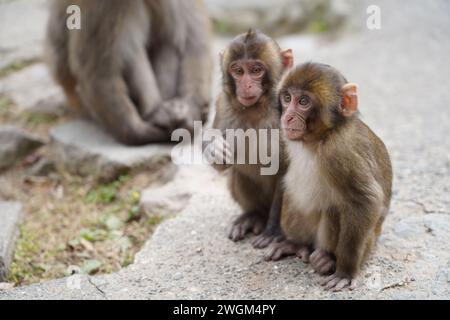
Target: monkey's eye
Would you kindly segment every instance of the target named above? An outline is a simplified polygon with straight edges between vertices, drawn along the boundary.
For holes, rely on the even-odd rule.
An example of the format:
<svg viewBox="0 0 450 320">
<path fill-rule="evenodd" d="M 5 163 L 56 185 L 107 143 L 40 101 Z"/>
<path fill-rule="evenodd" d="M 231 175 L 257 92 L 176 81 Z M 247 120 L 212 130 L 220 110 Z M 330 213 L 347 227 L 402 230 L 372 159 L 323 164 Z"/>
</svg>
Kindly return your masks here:
<svg viewBox="0 0 450 320">
<path fill-rule="evenodd" d="M 291 102 L 291 95 L 288 93 L 286 93 L 283 97 L 284 101 L 287 103 Z"/>
<path fill-rule="evenodd" d="M 244 71 L 243 68 L 239 67 L 238 67 L 234 69 L 233 70 L 235 74 L 241 76 L 239 75 L 243 75 Z"/>
<path fill-rule="evenodd" d="M 309 104 L 310 100 L 310 98 L 308 96 L 304 95 L 302 96 L 301 97 L 299 101 L 300 105 L 305 106 Z"/>
<path fill-rule="evenodd" d="M 262 68 L 260 66 L 256 66 L 254 67 L 253 67 L 251 71 L 253 75 L 254 74 L 260 74 L 262 72 Z"/>
</svg>

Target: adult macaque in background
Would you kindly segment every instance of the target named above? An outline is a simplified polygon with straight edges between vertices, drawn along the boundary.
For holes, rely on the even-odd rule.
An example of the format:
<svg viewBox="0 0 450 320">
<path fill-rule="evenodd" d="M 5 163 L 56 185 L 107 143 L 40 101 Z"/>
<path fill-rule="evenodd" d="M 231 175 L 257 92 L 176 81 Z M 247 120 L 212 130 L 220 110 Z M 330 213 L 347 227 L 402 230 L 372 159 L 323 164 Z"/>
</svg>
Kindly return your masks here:
<svg viewBox="0 0 450 320">
<path fill-rule="evenodd" d="M 336 291 L 352 285 L 355 277 L 368 256 L 381 231 L 382 224 L 388 211 L 391 197 L 392 173 L 390 158 L 382 141 L 359 119 L 357 111 L 358 104 L 356 84 L 347 83 L 346 79 L 335 69 L 327 65 L 312 63 L 306 63 L 295 68 L 284 77 L 279 86 L 278 95 L 282 111 L 281 123 L 289 164 L 284 180 L 285 189 L 281 222 L 287 240 L 276 245 L 267 257 L 270 260 L 279 260 L 283 255 L 296 254 L 305 262 L 311 262 L 313 268 L 317 273 L 329 275 L 322 284 L 328 289 Z"/>
<path fill-rule="evenodd" d="M 211 63 L 209 46 L 211 41 L 209 20 L 201 1 L 187 0 L 135 0 L 131 1 L 115 0 L 57 0 L 52 3 L 50 20 L 48 26 L 48 48 L 49 64 L 57 81 L 61 84 L 71 105 L 82 111 L 102 125 L 121 142 L 132 145 L 163 141 L 169 141 L 172 130 L 180 127 L 192 129 L 194 120 L 206 120 L 210 98 L 210 79 Z M 81 30 L 70 30 L 66 27 L 67 9 L 68 5 L 78 5 L 81 10 Z"/>
<path fill-rule="evenodd" d="M 216 106 L 216 116 L 212 127 L 223 132 L 227 129 L 241 129 L 245 131 L 249 129 L 279 129 L 280 117 L 274 90 L 283 72 L 294 64 L 291 50 L 281 50 L 277 43 L 266 35 L 257 31 L 250 30 L 234 39 L 223 54 L 221 61 L 223 77 L 223 91 L 218 98 Z M 282 158 L 277 154 L 280 159 L 280 169 L 276 175 L 261 175 L 261 164 L 228 164 L 214 164 L 215 168 L 220 171 L 228 169 L 229 188 L 233 197 L 240 205 L 244 212 L 234 223 L 228 237 L 234 241 L 242 240 L 248 232 L 259 235 L 253 242 L 254 246 L 260 248 L 265 247 L 273 241 L 280 241 L 282 237 L 279 223 L 281 204 L 281 195 L 280 180 L 283 170 Z M 252 146 L 246 141 L 246 155 L 256 149 Z M 236 156 L 236 149 L 232 153 Z"/>
</svg>

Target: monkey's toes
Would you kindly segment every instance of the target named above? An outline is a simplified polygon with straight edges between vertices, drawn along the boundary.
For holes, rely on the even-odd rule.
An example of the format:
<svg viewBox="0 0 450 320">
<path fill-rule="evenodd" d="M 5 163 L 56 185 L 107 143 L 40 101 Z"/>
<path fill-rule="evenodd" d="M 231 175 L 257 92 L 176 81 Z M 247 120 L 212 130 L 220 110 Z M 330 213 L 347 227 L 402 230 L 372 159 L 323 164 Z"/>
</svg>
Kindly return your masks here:
<svg viewBox="0 0 450 320">
<path fill-rule="evenodd" d="M 335 274 L 329 276 L 323 280 L 321 284 L 325 289 L 333 292 L 337 292 L 342 290 L 346 288 L 353 290 L 355 286 L 355 282 L 354 279 L 352 279 L 344 277 L 338 276 L 335 272 Z"/>
<path fill-rule="evenodd" d="M 321 249 L 317 249 L 311 254 L 310 259 L 310 261 L 314 271 L 322 275 L 325 275 L 330 274 L 334 272 L 336 267 L 336 262 L 333 256 L 329 253 Z"/>
<path fill-rule="evenodd" d="M 274 244 L 273 248 L 269 251 L 269 253 L 265 255 L 265 260 L 268 261 L 277 261 L 286 256 L 293 255 L 295 255 L 299 249 L 299 246 L 289 241 L 282 241 L 284 242 Z"/>
<path fill-rule="evenodd" d="M 245 236 L 248 232 L 244 226 L 240 225 L 233 225 L 230 231 L 229 235 L 229 239 L 236 242 L 237 241 L 244 239 Z"/>
<path fill-rule="evenodd" d="M 296 252 L 296 256 L 302 260 L 302 262 L 307 263 L 309 263 L 310 259 L 310 256 L 311 252 L 309 248 L 305 246 L 306 247 L 302 247 Z"/>
<path fill-rule="evenodd" d="M 231 229 L 229 234 L 229 238 L 235 242 L 243 239 L 249 232 L 253 232 L 256 235 L 260 234 L 264 228 L 264 223 L 260 217 L 255 214 L 244 214 L 235 221 Z"/>
<path fill-rule="evenodd" d="M 254 239 L 252 243 L 253 247 L 256 248 L 260 249 L 265 248 L 272 243 L 276 243 L 281 242 L 284 238 L 281 232 L 279 231 L 265 230 L 265 231 Z"/>
</svg>

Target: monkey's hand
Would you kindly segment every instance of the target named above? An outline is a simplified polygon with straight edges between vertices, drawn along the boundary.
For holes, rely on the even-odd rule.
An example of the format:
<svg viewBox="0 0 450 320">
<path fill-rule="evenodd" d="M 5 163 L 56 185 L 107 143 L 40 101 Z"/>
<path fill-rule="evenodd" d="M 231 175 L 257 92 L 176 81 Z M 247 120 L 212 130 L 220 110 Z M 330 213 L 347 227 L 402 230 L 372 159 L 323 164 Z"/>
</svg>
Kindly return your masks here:
<svg viewBox="0 0 450 320">
<path fill-rule="evenodd" d="M 193 132 L 193 128 L 195 118 L 188 102 L 180 99 L 172 99 L 163 102 L 150 114 L 144 116 L 144 120 L 145 119 L 153 124 L 170 132 L 178 128 L 183 128 Z"/>
<path fill-rule="evenodd" d="M 264 230 L 264 232 L 255 238 L 252 243 L 253 247 L 256 248 L 260 249 L 265 248 L 272 243 L 278 243 L 284 240 L 284 236 L 283 233 L 280 228 L 273 227 L 269 227 Z"/>
<path fill-rule="evenodd" d="M 219 171 L 223 171 L 231 166 L 233 162 L 233 155 L 229 144 L 221 137 L 217 138 L 212 142 L 207 145 L 204 151 L 204 155 L 206 159 L 206 161 Z"/>
<path fill-rule="evenodd" d="M 348 287 L 351 291 L 352 290 L 356 287 L 356 283 L 355 279 L 351 278 L 351 277 L 339 275 L 337 271 L 336 273 L 333 274 L 324 279 L 321 284 L 325 289 L 333 292 L 337 292 L 342 290 Z"/>
</svg>

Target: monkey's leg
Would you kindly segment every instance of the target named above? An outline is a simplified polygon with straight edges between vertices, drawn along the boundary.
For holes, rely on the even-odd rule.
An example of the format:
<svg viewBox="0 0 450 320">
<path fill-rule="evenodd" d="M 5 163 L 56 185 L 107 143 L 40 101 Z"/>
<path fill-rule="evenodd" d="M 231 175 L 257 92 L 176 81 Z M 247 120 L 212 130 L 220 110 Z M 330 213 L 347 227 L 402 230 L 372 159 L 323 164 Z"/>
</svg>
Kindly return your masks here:
<svg viewBox="0 0 450 320">
<path fill-rule="evenodd" d="M 150 58 L 149 68 L 154 70 L 154 77 L 159 89 L 157 107 L 146 108 L 142 111 L 143 117 L 149 121 L 161 127 L 166 128 L 171 131 L 182 126 L 185 110 L 183 110 L 184 104 L 180 103 L 179 98 L 176 97 L 179 78 L 180 66 L 180 56 L 176 49 L 170 44 L 163 43 L 157 47 L 151 49 L 149 54 Z M 151 105 L 151 103 L 146 103 L 146 105 Z M 138 69 L 142 67 L 137 65 Z"/>
<path fill-rule="evenodd" d="M 335 251 L 338 240 L 339 228 L 339 213 L 332 209 L 327 212 L 321 213 L 315 241 L 315 249 L 310 258 L 311 264 L 314 270 L 321 275 L 328 275 L 334 272 L 336 268 L 336 259 L 333 253 Z"/>
<path fill-rule="evenodd" d="M 362 259 L 365 252 L 368 235 L 373 232 L 375 221 L 372 220 L 378 215 L 374 214 L 372 203 L 360 206 L 349 207 L 340 211 L 339 218 L 340 229 L 335 253 L 336 259 L 336 269 L 335 273 L 326 278 L 322 283 L 326 290 L 339 291 L 348 287 L 351 289 L 355 286 L 355 282 L 354 278 L 359 270 L 361 265 Z M 364 213 L 364 217 L 361 216 Z"/>
<path fill-rule="evenodd" d="M 145 50 L 143 48 L 136 50 L 132 59 L 129 59 L 126 64 L 125 75 L 125 79 L 130 91 L 130 95 L 135 100 L 139 112 L 143 119 L 152 122 L 152 117 L 158 107 L 162 102 L 162 98 L 156 77 L 155 78 L 155 73 Z"/>
<path fill-rule="evenodd" d="M 256 237 L 252 243 L 255 248 L 264 248 L 273 242 L 281 242 L 284 238 L 280 223 L 282 202 L 282 187 L 278 178 L 277 184 L 271 206 L 268 221 L 265 229 L 263 233 Z"/>
<path fill-rule="evenodd" d="M 118 140 L 124 143 L 132 145 L 139 145 L 154 142 L 162 142 L 170 140 L 170 133 L 149 123 L 144 121 L 139 114 L 135 106 L 128 95 L 128 89 L 124 80 L 118 77 L 109 77 L 105 79 L 93 79 L 90 84 L 81 83 L 82 95 L 86 100 L 86 105 L 88 105 L 93 109 L 96 119 L 102 123 Z"/>
<path fill-rule="evenodd" d="M 265 261 L 277 261 L 286 256 L 295 255 L 301 259 L 304 263 L 308 263 L 310 260 L 310 255 L 311 251 L 309 247 L 306 245 L 287 240 L 279 243 L 274 244 L 272 249 L 265 256 Z"/>
<path fill-rule="evenodd" d="M 233 197 L 240 205 L 244 211 L 233 223 L 232 227 L 229 233 L 229 238 L 234 241 L 242 240 L 249 232 L 256 234 L 260 234 L 264 229 L 267 221 L 267 217 L 263 206 L 264 199 L 260 199 L 261 191 L 259 187 L 246 176 L 238 172 L 236 168 L 232 168 L 230 175 L 230 189 Z"/>
<path fill-rule="evenodd" d="M 201 23 L 207 24 L 201 21 L 197 27 L 192 30 L 193 34 L 189 35 L 185 51 L 181 58 L 179 74 L 179 79 L 176 96 L 179 97 L 179 107 L 183 112 L 183 127 L 190 129 L 193 125 L 193 121 L 206 121 L 208 116 L 210 103 L 211 79 L 212 62 L 210 54 L 209 39 L 209 34 L 206 33 L 207 27 L 202 28 Z"/>
</svg>

